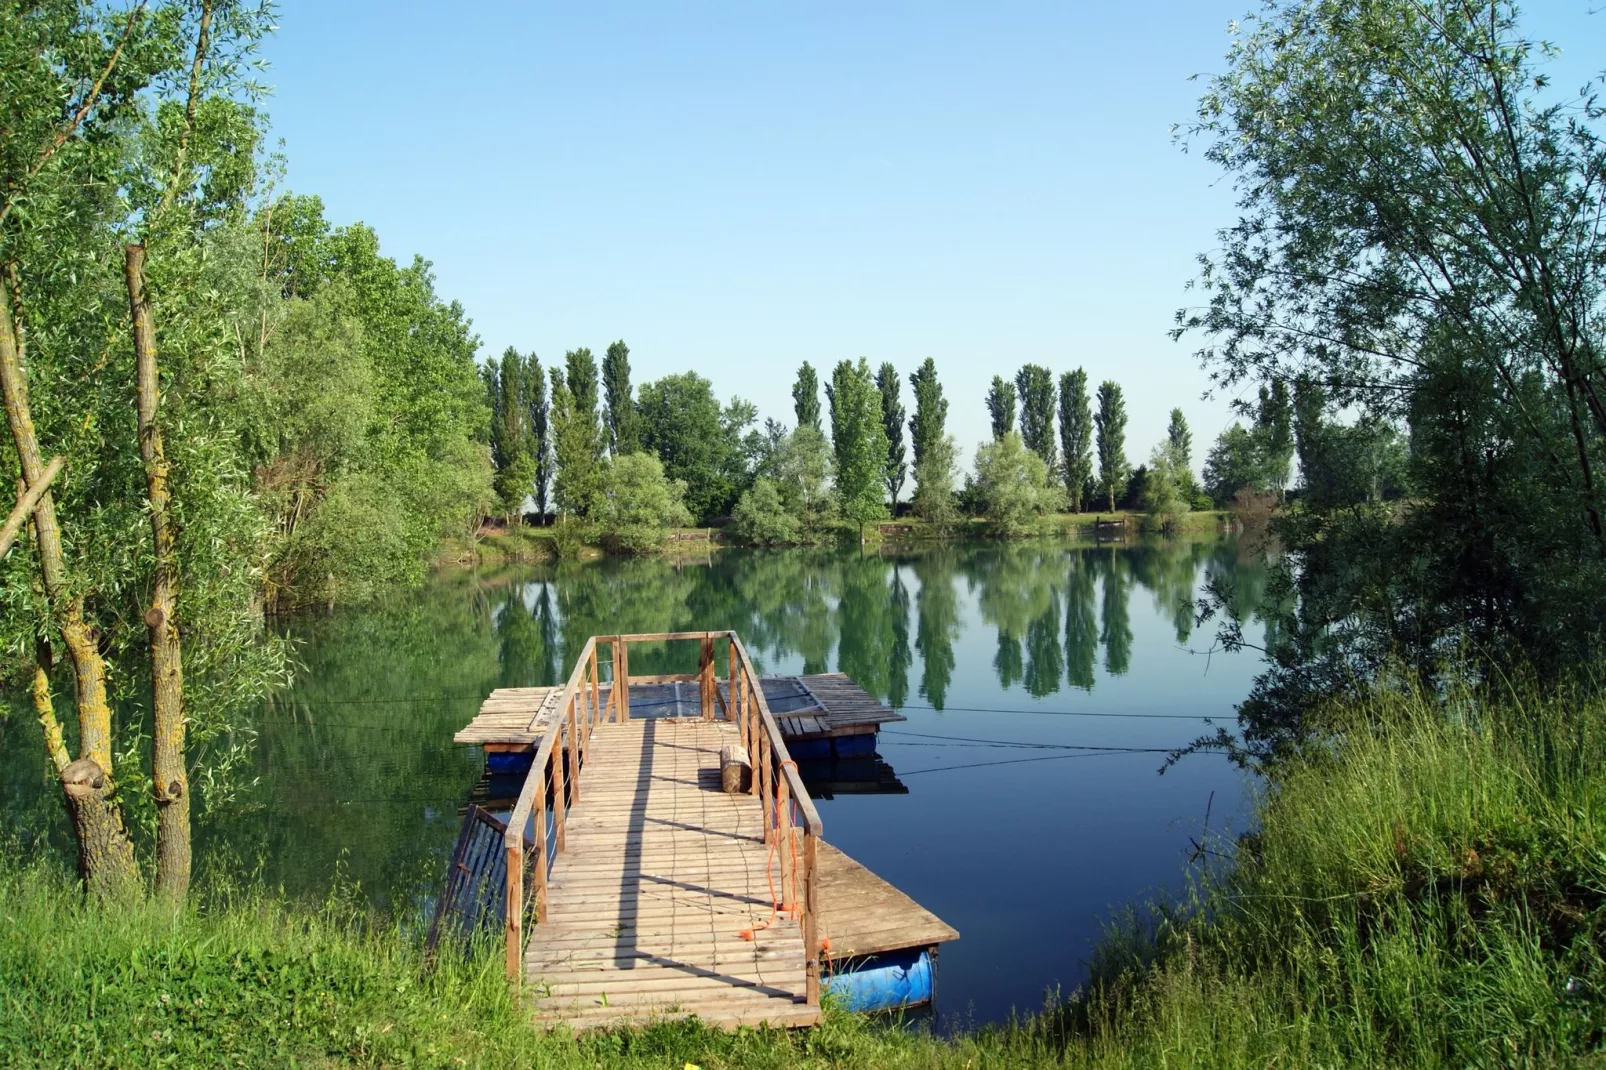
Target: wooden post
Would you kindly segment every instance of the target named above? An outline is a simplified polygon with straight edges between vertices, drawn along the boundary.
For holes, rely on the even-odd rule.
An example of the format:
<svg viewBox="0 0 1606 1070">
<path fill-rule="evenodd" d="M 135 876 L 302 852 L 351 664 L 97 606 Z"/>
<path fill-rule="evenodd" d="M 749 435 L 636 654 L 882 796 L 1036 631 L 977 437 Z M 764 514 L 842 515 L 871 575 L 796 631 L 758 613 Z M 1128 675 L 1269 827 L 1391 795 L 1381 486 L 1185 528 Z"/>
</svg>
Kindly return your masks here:
<svg viewBox="0 0 1606 1070">
<path fill-rule="evenodd" d="M 711 633 L 704 636 L 700 645 L 699 678 L 702 721 L 708 722 L 713 720 L 714 706 L 714 668 L 713 639 Z"/>
<path fill-rule="evenodd" d="M 535 787 L 534 804 L 532 813 L 536 864 L 535 873 L 535 916 L 537 924 L 544 923 L 547 915 L 547 875 L 548 862 L 546 822 L 546 781 L 543 770 L 533 770 L 532 774 L 539 778 Z M 518 832 L 522 838 L 523 832 L 521 828 Z"/>
<path fill-rule="evenodd" d="M 581 796 L 579 753 L 579 740 L 577 732 L 576 709 L 580 696 L 572 692 L 568 708 L 568 721 L 569 741 L 568 745 L 570 796 L 574 803 L 579 803 Z"/>
<path fill-rule="evenodd" d="M 600 695 L 600 684 L 597 655 L 595 642 L 593 642 L 590 655 L 591 703 L 594 716 L 589 723 L 593 724 L 601 720 L 602 714 Z M 588 725 L 587 735 L 589 739 L 590 729 Z"/>
<path fill-rule="evenodd" d="M 505 906 L 506 970 L 507 978 L 516 995 L 522 980 L 522 885 L 523 881 L 522 830 L 518 830 L 518 841 L 516 845 L 506 847 L 506 886 Z"/>
<path fill-rule="evenodd" d="M 553 810 L 557 854 L 564 853 L 566 846 L 566 783 L 562 735 L 562 723 L 558 727 L 558 737 L 548 759 L 552 764 Z M 569 697 L 569 711 L 573 709 L 572 691 Z M 564 714 L 554 711 L 554 716 L 562 718 Z"/>
<path fill-rule="evenodd" d="M 761 809 L 763 814 L 764 842 L 768 844 L 774 842 L 773 802 L 774 798 L 774 775 L 772 765 L 773 756 L 767 732 L 760 725 L 759 741 L 758 774 L 763 783 L 760 790 Z"/>
<path fill-rule="evenodd" d="M 729 664 L 729 677 L 727 687 L 728 702 L 727 716 L 730 721 L 739 722 L 737 695 L 738 665 L 734 635 L 728 642 Z M 743 741 L 744 747 L 746 743 L 745 737 Z"/>
<path fill-rule="evenodd" d="M 622 722 L 627 722 L 630 718 L 628 651 L 628 643 L 621 641 L 618 646 L 619 658 L 619 674 L 616 680 L 615 687 L 619 694 L 620 702 L 619 708 Z"/>
<path fill-rule="evenodd" d="M 818 1006 L 820 993 L 820 951 L 818 935 L 816 888 L 817 836 L 811 831 L 806 831 L 804 843 L 804 875 L 803 930 L 806 959 L 806 1003 Z"/>
</svg>

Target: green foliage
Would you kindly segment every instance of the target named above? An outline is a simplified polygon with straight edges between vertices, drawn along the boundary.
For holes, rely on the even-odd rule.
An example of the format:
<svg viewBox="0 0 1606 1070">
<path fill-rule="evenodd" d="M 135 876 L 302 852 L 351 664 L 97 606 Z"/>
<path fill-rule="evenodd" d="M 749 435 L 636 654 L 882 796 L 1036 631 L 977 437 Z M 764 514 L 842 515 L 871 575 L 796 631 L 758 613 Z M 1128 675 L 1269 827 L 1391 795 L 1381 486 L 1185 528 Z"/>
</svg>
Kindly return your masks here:
<svg viewBox="0 0 1606 1070">
<path fill-rule="evenodd" d="M 888 442 L 885 482 L 893 509 L 896 510 L 899 493 L 907 475 L 906 455 L 904 441 L 905 411 L 900 399 L 900 379 L 893 365 L 885 361 L 877 370 L 876 385 L 881 397 L 881 412 L 885 436 Z"/>
<path fill-rule="evenodd" d="M 1340 504 L 1384 482 L 1365 449 L 1338 448 L 1348 434 L 1310 436 L 1313 494 L 1276 521 L 1302 604 L 1291 641 L 1249 713 L 1281 718 L 1400 657 L 1425 676 L 1435 672 L 1446 649 L 1466 643 L 1519 656 L 1554 676 L 1594 654 L 1606 592 L 1606 526 L 1599 475 L 1606 460 L 1606 373 L 1598 328 L 1606 302 L 1601 253 L 1606 237 L 1598 81 L 1571 100 L 1552 94 L 1544 67 L 1554 50 L 1525 36 L 1510 2 L 1471 6 L 1449 0 L 1370 5 L 1308 0 L 1273 4 L 1234 43 L 1225 72 L 1210 81 L 1193 134 L 1234 181 L 1240 205 L 1199 279 L 1208 296 L 1178 318 L 1178 330 L 1204 332 L 1200 355 L 1226 392 L 1264 385 L 1271 416 L 1287 408 L 1271 392 L 1303 377 L 1328 395 L 1316 411 L 1356 414 L 1362 440 L 1388 425 L 1409 439 L 1411 506 L 1400 511 Z"/>
<path fill-rule="evenodd" d="M 996 441 L 1013 430 L 1015 425 L 1016 401 L 1015 385 L 996 375 L 992 382 L 985 401 L 990 415 L 993 436 Z"/>
<path fill-rule="evenodd" d="M 1204 469 L 1204 488 L 1215 503 L 1222 505 L 1232 502 L 1242 488 L 1255 492 L 1269 492 L 1270 487 L 1260 441 L 1252 432 L 1236 422 L 1223 433 L 1208 453 Z"/>
<path fill-rule="evenodd" d="M 1026 364 L 1018 372 L 1014 381 L 1020 406 L 1021 435 L 1025 445 L 1040 456 L 1051 473 L 1056 472 L 1059 466 L 1055 430 L 1056 391 L 1053 376 L 1049 369 L 1040 365 Z"/>
<path fill-rule="evenodd" d="M 1127 418 L 1122 391 L 1119 385 L 1111 381 L 1103 381 L 1098 390 L 1098 405 L 1094 420 L 1097 440 L 1098 474 L 1099 487 L 1106 497 L 1111 510 L 1116 509 L 1116 498 L 1129 474 L 1125 450 L 1125 433 Z"/>
<path fill-rule="evenodd" d="M 1588 1065 L 1606 1022 L 1597 993 L 1606 980 L 1597 943 L 1605 919 L 1597 890 L 1606 879 L 1600 770 L 1606 766 L 1606 708 L 1588 694 L 1536 694 L 1519 686 L 1508 700 L 1395 687 L 1327 712 L 1333 741 L 1280 768 L 1256 807 L 1250 836 L 1213 833 L 1202 845 L 1232 862 L 1199 868 L 1187 900 L 1117 922 L 1094 956 L 1091 981 L 1072 998 L 1010 1024 L 940 1038 L 830 1009 L 818 1030 L 717 1032 L 688 1022 L 614 1034 L 550 1035 L 517 1013 L 502 977 L 498 944 L 446 955 L 427 969 L 411 932 L 362 912 L 340 891 L 313 905 L 217 884 L 199 906 L 97 910 L 75 894 L 63 873 L 14 862 L 0 874 L 6 940 L 0 941 L 0 975 L 8 979 L 0 1045 L 18 1065 L 135 1064 L 278 1063 L 583 1067 L 851 1065 L 901 1067 L 1389 1066 Z M 951 633 L 954 581 L 940 559 L 921 558 L 915 646 Z M 843 598 L 888 606 L 898 599 L 884 563 L 870 558 L 841 577 Z M 741 585 L 752 593 L 783 588 L 797 555 L 764 555 Z M 999 598 L 992 607 L 1031 650 L 1029 617 Z M 921 694 L 941 706 L 943 659 L 927 656 Z M 896 640 L 870 651 L 889 690 Z M 682 605 L 685 597 L 654 590 L 656 601 Z M 1441 716 L 1447 699 L 1461 716 Z"/>
<path fill-rule="evenodd" d="M 919 468 L 928 444 L 941 440 L 946 434 L 946 420 L 949 405 L 937 376 L 934 360 L 929 356 L 909 378 L 915 401 L 915 411 L 910 420 L 910 433 L 915 469 Z"/>
<path fill-rule="evenodd" d="M 219 319 L 236 338 L 249 339 L 238 398 L 249 421 L 245 442 L 255 493 L 279 538 L 269 549 L 268 602 L 281 608 L 372 594 L 377 577 L 416 578 L 443 537 L 469 530 L 493 502 L 492 463 L 483 444 L 490 430 L 491 392 L 473 364 L 476 345 L 461 307 L 437 298 L 427 263 L 417 260 L 405 270 L 378 253 L 378 236 L 362 225 L 331 231 L 316 198 L 282 197 L 252 218 L 211 234 L 211 290 L 225 296 Z M 525 363 L 513 354 L 497 364 L 496 392 L 508 391 L 515 408 L 502 411 L 497 435 L 507 473 L 498 488 L 521 501 L 515 482 L 527 476 L 527 420 L 515 409 L 527 385 Z M 391 504 L 377 503 L 370 487 L 387 483 L 410 490 Z M 340 483 L 360 476 L 371 478 L 345 492 Z M 347 524 L 386 523 L 383 533 Z M 344 541 L 367 544 L 361 549 L 334 549 Z"/>
<path fill-rule="evenodd" d="M 857 526 L 861 534 L 866 524 L 886 518 L 887 510 L 883 494 L 889 448 L 881 413 L 881 396 L 872 377 L 867 360 L 861 357 L 856 364 L 846 360 L 839 362 L 826 389 L 831 409 L 832 441 L 835 458 L 835 489 L 841 517 Z"/>
<path fill-rule="evenodd" d="M 784 501 L 775 483 L 761 476 L 744 492 L 732 514 L 729 532 L 739 542 L 747 546 L 770 547 L 796 545 L 800 540 L 800 525 Z"/>
<path fill-rule="evenodd" d="M 1184 515 L 1191 509 L 1192 478 L 1190 472 L 1179 464 L 1180 450 L 1169 440 L 1154 450 L 1146 470 L 1143 491 L 1144 506 L 1148 515 L 1163 533 L 1170 535 L 1178 533 Z"/>
<path fill-rule="evenodd" d="M 532 494 L 535 502 L 537 514 L 544 518 L 548 509 L 550 489 L 555 469 L 555 460 L 550 431 L 551 417 L 547 378 L 535 353 L 530 353 L 527 358 L 528 366 L 526 379 L 529 428 L 534 451 Z"/>
<path fill-rule="evenodd" d="M 1273 380 L 1270 385 L 1261 387 L 1255 417 L 1255 432 L 1260 448 L 1265 477 L 1271 491 L 1282 497 L 1288 481 L 1289 467 L 1296 450 L 1292 427 L 1293 412 L 1285 380 L 1280 377 Z"/>
<path fill-rule="evenodd" d="M 662 463 L 652 454 L 638 452 L 614 457 L 607 466 L 597 517 L 605 537 L 613 547 L 632 553 L 647 553 L 661 549 L 670 529 L 690 525 L 692 518 L 684 503 L 685 483 L 666 477 Z"/>
<path fill-rule="evenodd" d="M 923 456 L 915 470 L 917 489 L 913 503 L 916 514 L 941 531 L 952 526 L 959 519 L 954 487 L 957 469 L 957 448 L 952 436 L 943 435 L 926 445 Z"/>
<path fill-rule="evenodd" d="M 1084 489 L 1092 479 L 1093 423 L 1085 369 L 1078 368 L 1060 376 L 1059 410 L 1063 473 L 1069 506 L 1072 512 L 1080 512 L 1089 497 Z"/>
<path fill-rule="evenodd" d="M 1018 432 L 1007 432 L 1003 438 L 978 446 L 975 462 L 975 482 L 982 506 L 991 527 L 996 533 L 1007 536 L 1017 536 L 1032 532 L 1039 517 L 1063 507 L 1064 493 L 1050 478 L 1048 467 L 1036 453 L 1026 448 Z"/>
<path fill-rule="evenodd" d="M 499 361 L 494 358 L 486 364 L 484 370 L 491 412 L 491 457 L 495 473 L 493 484 L 506 516 L 516 516 L 522 512 L 522 503 L 531 490 L 535 476 L 536 458 L 536 439 L 530 423 L 532 366 L 516 349 L 509 347 Z M 533 374 L 540 375 L 538 364 Z"/>
<path fill-rule="evenodd" d="M 742 436 L 757 414 L 749 404 L 738 398 L 722 410 L 709 381 L 690 371 L 641 385 L 638 394 L 639 430 L 643 447 L 659 456 L 669 476 L 686 484 L 686 506 L 702 522 L 728 513 L 748 479 L 748 447 Z"/>
<path fill-rule="evenodd" d="M 819 396 L 819 384 L 817 372 L 807 360 L 800 366 L 792 391 L 795 414 L 798 428 L 809 427 L 823 434 Z"/>
<path fill-rule="evenodd" d="M 1404 441 L 1390 422 L 1371 413 L 1364 413 L 1352 424 L 1341 424 L 1327 416 L 1325 392 L 1314 382 L 1304 377 L 1295 383 L 1293 408 L 1295 445 L 1300 462 L 1303 503 L 1319 509 L 1342 507 L 1364 501 L 1375 502 L 1402 497 L 1409 483 L 1409 458 Z"/>
<path fill-rule="evenodd" d="M 594 517 L 606 476 L 602 453 L 601 434 L 596 411 L 597 382 L 595 364 L 587 348 L 566 353 L 566 369 L 550 368 L 552 434 L 555 464 L 552 496 L 559 512 L 589 520 Z M 578 394 L 571 384 L 572 379 L 579 384 Z"/>
<path fill-rule="evenodd" d="M 801 532 L 818 533 L 834 517 L 836 502 L 829 485 L 832 469 L 830 448 L 822 432 L 809 425 L 804 425 L 783 437 L 775 452 L 773 464 L 773 480 L 788 512 L 799 524 Z"/>
<path fill-rule="evenodd" d="M 1169 417 L 1166 446 L 1169 451 L 1172 462 L 1184 470 L 1191 469 L 1192 459 L 1192 436 L 1184 414 L 1180 408 L 1173 408 Z"/>
<path fill-rule="evenodd" d="M 615 456 L 637 452 L 640 448 L 640 437 L 636 425 L 637 419 L 630 381 L 629 350 L 622 339 L 609 345 L 603 361 L 602 370 L 606 399 L 606 415 L 609 452 Z"/>
</svg>

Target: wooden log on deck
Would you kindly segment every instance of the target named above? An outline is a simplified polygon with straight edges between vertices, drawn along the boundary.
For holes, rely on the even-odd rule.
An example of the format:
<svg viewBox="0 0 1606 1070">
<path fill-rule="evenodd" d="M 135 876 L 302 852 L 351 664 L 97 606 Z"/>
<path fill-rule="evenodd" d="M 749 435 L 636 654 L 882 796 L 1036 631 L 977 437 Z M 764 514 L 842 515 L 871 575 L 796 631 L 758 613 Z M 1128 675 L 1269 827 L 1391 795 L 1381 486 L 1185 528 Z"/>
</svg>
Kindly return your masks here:
<svg viewBox="0 0 1606 1070">
<path fill-rule="evenodd" d="M 745 748 L 736 744 L 727 744 L 721 748 L 720 757 L 721 782 L 723 791 L 729 794 L 737 794 L 746 792 L 750 789 L 752 774 L 752 764 Z"/>
</svg>

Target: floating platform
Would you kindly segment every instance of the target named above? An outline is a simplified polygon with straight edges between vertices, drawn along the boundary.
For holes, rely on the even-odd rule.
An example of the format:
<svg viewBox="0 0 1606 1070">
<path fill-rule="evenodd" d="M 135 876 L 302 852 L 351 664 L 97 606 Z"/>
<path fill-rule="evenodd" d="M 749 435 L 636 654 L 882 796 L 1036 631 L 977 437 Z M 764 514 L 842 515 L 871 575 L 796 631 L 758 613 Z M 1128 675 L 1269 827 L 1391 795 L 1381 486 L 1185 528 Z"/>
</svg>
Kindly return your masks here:
<svg viewBox="0 0 1606 1070">
<path fill-rule="evenodd" d="M 875 736 L 881 725 L 906 720 L 863 690 L 843 673 L 761 677 L 765 699 L 778 724 L 792 758 L 800 760 L 873 755 Z M 562 689 L 558 687 L 496 688 L 485 700 L 479 713 L 453 737 L 455 743 L 483 746 L 488 755 L 500 752 L 533 752 L 548 727 Z M 630 718 L 696 716 L 700 709 L 700 691 L 695 677 L 639 683 L 633 677 L 629 692 Z M 718 682 L 718 698 L 721 706 L 729 706 L 728 682 Z M 603 681 L 598 689 L 604 704 L 611 700 L 611 685 Z M 513 763 L 500 770 L 488 762 L 488 772 L 515 771 Z"/>
</svg>

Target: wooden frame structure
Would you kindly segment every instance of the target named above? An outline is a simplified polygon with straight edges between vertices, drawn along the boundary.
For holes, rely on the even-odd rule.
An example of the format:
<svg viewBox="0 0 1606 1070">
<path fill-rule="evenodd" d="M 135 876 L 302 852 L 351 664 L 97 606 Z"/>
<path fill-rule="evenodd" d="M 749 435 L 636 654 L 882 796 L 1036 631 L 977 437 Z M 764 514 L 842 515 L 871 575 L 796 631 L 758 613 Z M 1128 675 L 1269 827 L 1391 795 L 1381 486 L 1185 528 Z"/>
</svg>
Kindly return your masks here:
<svg viewBox="0 0 1606 1070">
<path fill-rule="evenodd" d="M 780 870 L 778 909 L 797 919 L 804 940 L 806 1004 L 819 1006 L 821 949 L 818 919 L 817 877 L 822 825 L 765 699 L 759 675 L 744 645 L 733 630 L 594 636 L 587 640 L 558 696 L 552 715 L 536 749 L 503 838 L 506 860 L 505 932 L 507 978 L 515 990 L 523 983 L 526 913 L 533 912 L 537 926 L 547 918 L 550 861 L 565 850 L 567 813 L 582 797 L 586 756 L 593 731 L 598 725 L 629 720 L 631 685 L 694 681 L 700 684 L 701 719 L 733 722 L 754 766 L 750 793 L 761 801 L 765 843 L 774 847 Z M 693 641 L 699 644 L 699 670 L 696 674 L 635 676 L 629 674 L 629 651 L 632 644 Z M 719 685 L 714 643 L 722 639 L 728 642 L 728 675 L 723 694 Z M 604 679 L 598 647 L 608 645 L 608 674 Z M 527 865 L 525 851 L 529 841 L 535 865 Z"/>
</svg>

